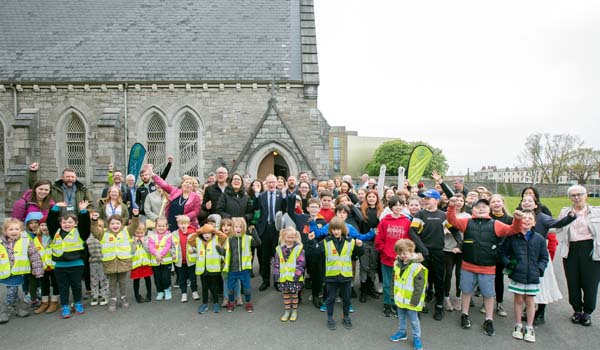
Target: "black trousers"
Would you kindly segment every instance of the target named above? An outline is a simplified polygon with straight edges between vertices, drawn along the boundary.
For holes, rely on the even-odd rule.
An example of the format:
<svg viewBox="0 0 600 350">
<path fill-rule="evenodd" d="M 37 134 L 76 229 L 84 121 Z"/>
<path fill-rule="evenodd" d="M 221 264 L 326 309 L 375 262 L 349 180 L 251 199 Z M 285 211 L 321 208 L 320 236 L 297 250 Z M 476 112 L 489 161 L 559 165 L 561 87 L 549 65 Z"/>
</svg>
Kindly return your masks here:
<svg viewBox="0 0 600 350">
<path fill-rule="evenodd" d="M 220 275 L 209 275 L 205 273 L 200 276 L 202 288 L 202 304 L 208 304 L 209 291 L 211 292 L 213 303 L 218 303 L 218 299 L 219 285 L 223 286 L 222 285 L 222 279 Z"/>
<path fill-rule="evenodd" d="M 429 254 L 427 258 L 424 262 L 424 265 L 428 268 L 429 272 L 429 282 L 430 284 L 429 288 L 434 288 L 436 305 L 441 306 L 443 305 L 444 291 L 445 277 L 444 252 L 441 250 L 429 250 Z"/>
<path fill-rule="evenodd" d="M 349 314 L 351 287 L 351 280 L 349 279 L 344 281 L 327 281 L 326 284 L 328 293 L 326 301 L 327 309 L 327 315 L 328 319 L 332 319 L 334 311 L 335 300 L 338 294 L 338 291 L 340 291 L 342 298 L 342 302 L 343 316 L 348 318 Z"/>
<path fill-rule="evenodd" d="M 268 224 L 264 233 L 261 239 L 261 244 L 258 251 L 258 255 L 260 263 L 260 270 L 259 270 L 263 280 L 263 283 L 270 283 L 271 275 L 271 261 L 275 253 L 275 250 L 278 243 L 279 236 L 274 224 Z"/>
<path fill-rule="evenodd" d="M 449 298 L 451 287 L 452 277 L 452 273 L 454 270 L 455 282 L 456 297 L 460 297 L 461 293 L 460 286 L 460 274 L 462 263 L 462 253 L 444 252 L 445 277 L 444 286 L 444 296 Z"/>
<path fill-rule="evenodd" d="M 57 281 L 55 275 L 54 270 L 49 270 L 51 271 L 44 271 L 44 275 L 41 279 L 41 286 L 42 296 L 49 296 L 50 294 L 50 288 L 52 285 L 52 295 L 57 296 L 55 295 L 59 295 L 59 289 Z"/>
<path fill-rule="evenodd" d="M 499 260 L 496 264 L 495 277 L 495 284 L 496 302 L 499 303 L 503 303 L 504 289 L 504 276 L 503 272 L 504 266 Z"/>
<path fill-rule="evenodd" d="M 310 274 L 312 282 L 312 297 L 317 299 L 323 288 L 324 270 L 324 257 L 317 255 L 315 256 L 306 256 L 306 262 L 308 273 Z"/>
<path fill-rule="evenodd" d="M 575 312 L 583 312 L 590 314 L 595 310 L 598 292 L 598 286 L 600 282 L 600 261 L 596 261 L 592 260 L 593 240 L 587 240 L 585 241 L 571 242 L 569 245 L 569 253 L 567 258 L 563 258 L 563 265 L 567 282 L 569 297 L 569 302 Z"/>
<path fill-rule="evenodd" d="M 57 267 L 54 271 L 59 288 L 60 299 L 61 305 L 69 305 L 69 292 L 72 291 L 74 302 L 81 302 L 82 298 L 82 293 L 81 282 L 83 274 L 84 266 L 76 266 L 72 267 Z"/>
<path fill-rule="evenodd" d="M 155 283 L 158 293 L 163 292 L 167 289 L 171 287 L 171 274 L 170 276 L 171 265 L 161 265 L 157 266 L 152 267 L 153 270 Z"/>
</svg>

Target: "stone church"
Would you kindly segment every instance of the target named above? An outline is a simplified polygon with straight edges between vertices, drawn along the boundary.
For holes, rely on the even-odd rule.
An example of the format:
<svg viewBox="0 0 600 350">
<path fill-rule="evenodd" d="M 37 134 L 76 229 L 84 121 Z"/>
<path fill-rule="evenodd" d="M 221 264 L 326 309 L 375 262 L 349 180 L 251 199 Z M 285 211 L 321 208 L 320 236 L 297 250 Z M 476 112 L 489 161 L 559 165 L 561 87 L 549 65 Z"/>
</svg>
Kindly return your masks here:
<svg viewBox="0 0 600 350">
<path fill-rule="evenodd" d="M 233 171 L 261 178 L 271 172 L 285 176 L 305 170 L 315 177 L 329 176 L 328 153 L 329 125 L 317 108 L 319 78 L 313 0 L 221 0 L 217 1 L 149 0 L 91 0 L 51 2 L 24 0 L 3 3 L 0 18 L 0 174 L 4 178 L 0 185 L 0 216 L 10 213 L 13 201 L 24 191 L 27 165 L 35 161 L 40 163 L 40 178 L 57 179 L 65 167 L 74 168 L 81 180 L 93 189 L 96 196 L 105 184 L 108 164 L 113 163 L 125 172 L 130 148 L 137 141 L 147 148 L 146 161 L 160 168 L 165 165 L 167 155 L 175 155 L 175 160 L 168 181 L 175 182 L 184 173 L 203 179 L 220 164 Z"/>
</svg>

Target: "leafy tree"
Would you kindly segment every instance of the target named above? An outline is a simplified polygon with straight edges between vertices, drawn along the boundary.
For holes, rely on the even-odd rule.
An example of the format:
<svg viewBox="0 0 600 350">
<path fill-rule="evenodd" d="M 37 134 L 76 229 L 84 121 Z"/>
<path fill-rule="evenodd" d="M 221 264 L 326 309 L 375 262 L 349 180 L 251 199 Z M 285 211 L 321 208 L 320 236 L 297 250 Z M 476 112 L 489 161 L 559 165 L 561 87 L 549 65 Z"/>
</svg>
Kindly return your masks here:
<svg viewBox="0 0 600 350">
<path fill-rule="evenodd" d="M 419 145 L 427 145 L 433 152 L 432 160 L 425 171 L 424 175 L 428 176 L 434 169 L 441 173 L 445 173 L 448 168 L 447 160 L 440 149 L 431 146 L 424 142 L 419 141 L 411 142 L 407 142 L 399 139 L 384 142 L 375 151 L 372 159 L 365 167 L 367 173 L 372 176 L 377 176 L 381 165 L 386 164 L 386 175 L 391 176 L 398 176 L 398 167 L 403 166 L 407 171 L 409 158 L 413 149 Z"/>
</svg>

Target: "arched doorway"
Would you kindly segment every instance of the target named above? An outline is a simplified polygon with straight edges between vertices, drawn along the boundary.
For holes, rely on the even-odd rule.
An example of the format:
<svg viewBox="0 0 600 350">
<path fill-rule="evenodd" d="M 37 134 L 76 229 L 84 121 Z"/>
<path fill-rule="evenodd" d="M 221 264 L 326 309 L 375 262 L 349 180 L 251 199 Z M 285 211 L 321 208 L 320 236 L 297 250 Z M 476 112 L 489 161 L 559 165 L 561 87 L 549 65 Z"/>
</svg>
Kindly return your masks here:
<svg viewBox="0 0 600 350">
<path fill-rule="evenodd" d="M 289 167 L 285 159 L 276 151 L 271 151 L 273 152 L 268 153 L 260 163 L 257 173 L 258 178 L 265 179 L 268 174 L 273 174 L 276 176 L 282 176 L 286 179 L 290 174 Z"/>
</svg>

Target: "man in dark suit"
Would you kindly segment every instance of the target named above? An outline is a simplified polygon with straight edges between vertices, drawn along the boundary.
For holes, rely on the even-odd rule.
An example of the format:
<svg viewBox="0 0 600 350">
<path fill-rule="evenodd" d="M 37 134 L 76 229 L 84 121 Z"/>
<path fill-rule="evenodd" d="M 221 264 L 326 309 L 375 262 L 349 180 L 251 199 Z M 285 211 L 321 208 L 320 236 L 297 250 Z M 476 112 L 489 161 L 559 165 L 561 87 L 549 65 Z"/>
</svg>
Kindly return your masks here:
<svg viewBox="0 0 600 350">
<path fill-rule="evenodd" d="M 270 283 L 271 273 L 271 260 L 274 255 L 279 236 L 275 226 L 275 216 L 278 211 L 285 212 L 285 201 L 281 194 L 277 189 L 277 179 L 273 174 L 269 174 L 266 178 L 266 191 L 260 194 L 258 198 L 258 202 L 260 206 L 260 216 L 257 221 L 256 228 L 262 243 L 258 251 L 258 256 L 260 264 L 260 271 L 263 281 L 259 289 L 261 291 L 268 289 Z"/>
</svg>

